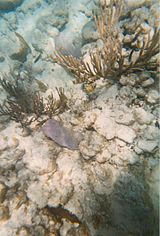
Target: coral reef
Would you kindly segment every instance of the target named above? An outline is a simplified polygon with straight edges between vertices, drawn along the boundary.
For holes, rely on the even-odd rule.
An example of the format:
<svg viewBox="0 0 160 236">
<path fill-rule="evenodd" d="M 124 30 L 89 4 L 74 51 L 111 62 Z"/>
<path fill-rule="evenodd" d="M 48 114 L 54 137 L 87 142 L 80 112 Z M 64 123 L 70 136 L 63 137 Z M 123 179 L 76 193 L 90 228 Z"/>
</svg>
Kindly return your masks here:
<svg viewBox="0 0 160 236">
<path fill-rule="evenodd" d="M 151 71 L 156 73 L 158 65 L 158 58 L 154 57 L 159 53 L 159 35 L 160 33 L 159 28 L 155 22 L 155 27 L 152 33 L 149 26 L 147 30 L 143 23 L 142 25 L 137 21 L 134 26 L 134 37 L 131 37 L 127 42 L 124 36 L 120 35 L 120 29 L 118 29 L 118 25 L 122 12 L 122 1 L 121 0 L 117 1 L 112 1 L 109 5 L 106 3 L 100 4 L 100 13 L 97 13 L 94 17 L 95 23 L 99 34 L 99 38 L 101 41 L 101 46 L 92 49 L 87 56 L 87 61 L 85 58 L 79 59 L 71 55 L 65 55 L 60 51 L 56 51 L 51 56 L 54 62 L 58 63 L 72 73 L 76 78 L 75 83 L 92 84 L 92 91 L 95 89 L 94 82 L 100 78 L 116 80 L 120 80 L 122 75 L 128 75 L 129 73 L 141 71 L 145 70 Z M 124 54 L 126 47 L 128 52 Z M 90 92 L 90 89 L 87 91 Z"/>
<path fill-rule="evenodd" d="M 87 0 L 27 0 L 10 11 L 1 11 L 0 24 L 0 69 L 1 73 L 0 88 L 0 95 L 1 101 L 0 114 L 0 235 L 7 236 L 60 236 L 116 236 L 157 236 L 159 223 L 159 130 L 160 126 L 159 111 L 159 101 L 157 59 L 157 46 L 159 15 L 159 5 L 158 0 L 126 0 L 122 1 L 110 0 L 91 1 Z M 54 57 L 60 64 L 53 63 L 50 54 L 52 49 L 56 49 Z M 46 124 L 48 134 L 50 138 L 46 138 L 43 132 Z M 29 126 L 24 123 L 32 121 Z M 19 32 L 18 38 L 14 32 Z M 75 78 L 75 85 L 73 81 L 73 74 Z M 146 62 L 146 57 L 151 58 Z M 26 50 L 22 50 L 26 45 Z"/>
</svg>

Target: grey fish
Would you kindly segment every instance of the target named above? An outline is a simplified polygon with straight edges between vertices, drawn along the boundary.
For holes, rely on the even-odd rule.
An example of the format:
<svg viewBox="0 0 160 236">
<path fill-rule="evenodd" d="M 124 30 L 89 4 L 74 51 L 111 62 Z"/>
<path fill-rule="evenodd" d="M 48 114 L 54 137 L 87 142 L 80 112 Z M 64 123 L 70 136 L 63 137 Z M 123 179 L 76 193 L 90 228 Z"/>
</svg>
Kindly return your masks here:
<svg viewBox="0 0 160 236">
<path fill-rule="evenodd" d="M 81 136 L 77 137 L 75 132 L 61 125 L 61 123 L 53 119 L 48 119 L 44 125 L 43 124 L 42 130 L 45 135 L 50 138 L 54 141 L 61 146 L 66 147 L 69 149 L 74 150 L 78 149 L 79 142 L 80 142 L 82 138 Z"/>
<path fill-rule="evenodd" d="M 28 54 L 31 53 L 31 49 L 27 43 L 21 35 L 17 32 L 15 32 L 15 34 L 19 40 L 21 44 L 21 47 L 20 47 L 18 52 L 11 54 L 10 57 L 12 60 L 17 60 L 21 62 L 25 62 Z"/>
</svg>

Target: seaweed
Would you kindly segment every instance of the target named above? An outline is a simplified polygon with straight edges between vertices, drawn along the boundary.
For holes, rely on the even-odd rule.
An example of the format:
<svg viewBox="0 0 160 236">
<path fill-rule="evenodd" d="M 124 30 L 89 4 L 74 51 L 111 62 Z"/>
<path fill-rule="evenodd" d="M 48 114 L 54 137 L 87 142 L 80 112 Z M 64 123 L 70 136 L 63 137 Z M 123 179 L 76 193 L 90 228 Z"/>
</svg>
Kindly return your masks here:
<svg viewBox="0 0 160 236">
<path fill-rule="evenodd" d="M 100 11 L 94 14 L 94 19 L 99 36 L 102 44 L 101 48 L 97 47 L 91 50 L 89 54 L 89 62 L 87 62 L 82 58 L 77 58 L 73 56 L 68 54 L 64 55 L 61 51 L 55 51 L 53 56 L 51 56 L 54 61 L 55 62 L 62 66 L 74 75 L 76 79 L 73 83 L 80 83 L 84 85 L 88 84 L 93 85 L 92 88 L 95 89 L 95 81 L 101 78 L 106 79 L 116 80 L 116 81 L 120 79 L 122 75 L 144 70 L 156 70 L 158 63 L 154 58 L 159 52 L 159 28 L 155 25 L 154 32 L 152 36 L 150 36 L 150 32 L 144 34 L 140 23 L 138 22 L 135 23 L 135 34 L 133 38 L 128 46 L 128 53 L 124 56 L 123 50 L 126 46 L 123 40 L 123 35 L 118 26 L 122 13 L 123 5 L 123 0 L 116 0 L 118 1 L 111 0 L 109 6 L 105 3 L 99 7 Z M 142 42 L 142 46 L 138 48 L 131 46 L 139 40 L 143 41 Z"/>
<path fill-rule="evenodd" d="M 16 81 L 15 85 L 4 79 L 0 79 L 0 83 L 9 96 L 4 102 L 2 106 L 0 103 L 0 116 L 8 116 L 10 119 L 15 121 L 21 124 L 22 127 L 26 127 L 30 125 L 32 122 L 37 121 L 42 115 L 46 115 L 50 119 L 53 115 L 58 114 L 64 111 L 67 106 L 67 98 L 64 93 L 64 90 L 61 88 L 56 88 L 59 98 L 60 99 L 55 99 L 52 93 L 45 99 L 40 95 L 39 91 L 28 91 L 24 86 L 24 85 L 21 80 L 16 80 Z"/>
</svg>

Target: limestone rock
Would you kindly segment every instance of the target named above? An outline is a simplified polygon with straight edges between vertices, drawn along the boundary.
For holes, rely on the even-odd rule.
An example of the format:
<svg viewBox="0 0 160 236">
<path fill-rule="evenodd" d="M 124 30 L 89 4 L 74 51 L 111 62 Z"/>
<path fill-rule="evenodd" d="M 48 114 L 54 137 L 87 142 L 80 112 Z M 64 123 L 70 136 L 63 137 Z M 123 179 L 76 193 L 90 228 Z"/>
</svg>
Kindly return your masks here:
<svg viewBox="0 0 160 236">
<path fill-rule="evenodd" d="M 136 136 L 136 134 L 134 130 L 127 126 L 123 125 L 119 125 L 116 130 L 116 137 L 126 142 L 127 143 L 132 143 Z"/>
<path fill-rule="evenodd" d="M 45 206 L 46 206 L 49 196 L 49 190 L 48 186 L 43 184 L 44 183 L 37 182 L 33 182 L 29 187 L 27 191 L 27 195 L 29 199 L 30 199 L 34 202 L 41 208 Z"/>
<path fill-rule="evenodd" d="M 49 29 L 52 29 L 48 26 L 57 27 L 60 31 L 62 27 L 67 23 L 68 19 L 68 8 L 66 4 L 62 1 L 60 0 L 59 2 L 55 1 L 51 4 L 53 4 L 52 8 L 45 12 L 45 15 L 42 15 L 37 23 L 37 28 L 44 32 Z M 31 1 L 30 1 L 27 2 L 30 4 L 30 5 L 35 3 Z M 28 10 L 32 7 L 30 6 L 28 6 L 28 8 L 27 10 L 27 5 L 26 7 L 26 11 Z"/>
<path fill-rule="evenodd" d="M 152 153 L 156 148 L 157 146 L 158 148 L 158 141 L 147 140 L 141 139 L 138 141 L 138 146 L 137 144 L 138 148 L 139 148 L 145 152 L 147 152 Z"/>
<path fill-rule="evenodd" d="M 118 88 L 117 84 L 115 84 L 106 89 L 101 93 L 100 94 L 96 100 L 96 105 L 101 107 L 105 107 L 106 105 L 106 101 L 109 99 L 116 99 L 116 98 L 118 95 Z"/>
<path fill-rule="evenodd" d="M 110 160 L 111 156 L 111 154 L 107 148 L 103 148 L 103 151 L 100 153 L 96 155 L 96 158 L 97 162 L 102 163 L 104 163 Z"/>
<path fill-rule="evenodd" d="M 28 140 L 28 144 L 30 147 L 31 148 L 27 149 L 25 154 L 23 160 L 28 169 L 35 172 L 35 173 L 42 174 L 51 172 L 56 170 L 56 161 L 55 161 L 57 153 L 56 152 L 56 146 L 54 150 L 54 146 L 53 144 L 53 149 L 46 144 L 45 145 L 39 144 L 40 140 L 42 140 L 43 139 L 37 140 L 36 141 L 36 137 L 31 140 L 31 139 Z M 58 152 L 58 149 L 57 150 Z"/>
<path fill-rule="evenodd" d="M 152 114 L 146 111 L 142 108 L 135 108 L 134 111 L 134 116 L 136 121 L 140 124 L 150 124 L 152 121 L 154 117 Z"/>
<path fill-rule="evenodd" d="M 79 147 L 80 149 L 80 151 L 85 159 L 88 159 L 93 157 L 96 156 L 97 153 L 100 152 L 103 146 L 103 144 L 105 141 L 104 137 L 100 135 L 96 132 L 92 132 L 91 134 L 89 131 L 84 140 L 84 141 L 81 142 Z"/>
<path fill-rule="evenodd" d="M 154 89 L 150 90 L 149 90 L 148 94 L 146 96 L 148 102 L 152 104 L 155 104 L 158 100 L 160 97 L 160 96 L 157 90 L 152 90 Z"/>
<path fill-rule="evenodd" d="M 103 110 L 104 111 L 100 113 L 95 122 L 93 126 L 93 127 L 98 133 L 102 135 L 108 140 L 113 139 L 115 137 L 116 133 L 116 123 L 114 117 L 111 116 L 112 110 L 108 108 L 104 108 Z"/>
<path fill-rule="evenodd" d="M 116 135 L 116 124 L 113 118 L 105 117 L 103 116 L 103 112 L 97 119 L 94 125 L 95 130 L 100 134 L 104 136 L 107 140 L 113 139 Z"/>
<path fill-rule="evenodd" d="M 139 157 L 135 152 L 131 150 L 127 147 L 124 147 L 123 149 L 122 147 L 118 154 L 117 159 L 119 156 L 119 158 L 128 164 L 133 165 L 137 164 L 139 161 Z"/>
<path fill-rule="evenodd" d="M 147 127 L 144 131 L 143 137 L 148 140 L 152 140 L 156 141 L 157 139 L 157 142 L 159 138 L 160 140 L 159 130 L 160 129 L 152 125 L 151 125 L 147 126 Z"/>
<path fill-rule="evenodd" d="M 115 111 L 115 115 L 117 117 L 115 118 L 117 123 L 119 124 L 130 125 L 134 122 L 134 119 L 132 111 L 125 106 L 121 106 L 119 110 Z"/>
<path fill-rule="evenodd" d="M 95 122 L 95 121 L 97 117 L 100 113 L 100 110 L 96 109 L 93 110 L 93 109 L 90 111 L 86 111 L 84 114 L 84 122 L 83 122 L 85 127 L 88 128 L 88 127 L 92 127 Z"/>
<path fill-rule="evenodd" d="M 22 159 L 25 153 L 25 150 L 23 149 L 14 149 L 11 148 L 9 149 L 5 152 L 2 153 L 2 155 L 0 155 L 0 168 L 2 168 L 4 170 L 8 170 L 14 167 L 17 162 L 17 161 Z M 14 155 L 11 155 L 11 152 L 14 152 Z"/>
</svg>

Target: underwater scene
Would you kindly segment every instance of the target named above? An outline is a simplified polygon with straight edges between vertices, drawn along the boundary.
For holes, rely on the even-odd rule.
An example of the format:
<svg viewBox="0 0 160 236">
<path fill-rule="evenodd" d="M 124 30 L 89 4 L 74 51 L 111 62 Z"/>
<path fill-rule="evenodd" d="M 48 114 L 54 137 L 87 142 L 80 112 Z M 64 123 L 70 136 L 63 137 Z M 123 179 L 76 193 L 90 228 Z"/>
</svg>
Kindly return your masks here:
<svg viewBox="0 0 160 236">
<path fill-rule="evenodd" d="M 159 43 L 160 25 L 160 2 L 156 0 L 0 0 L 0 236 L 159 236 L 159 140 L 160 136 L 159 101 L 160 96 L 159 89 L 160 57 Z"/>
</svg>

